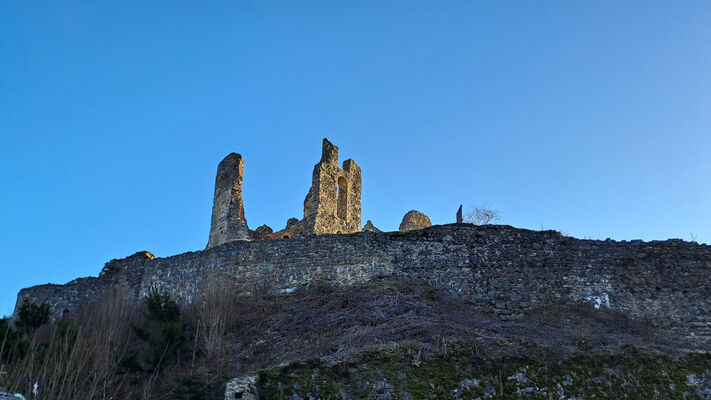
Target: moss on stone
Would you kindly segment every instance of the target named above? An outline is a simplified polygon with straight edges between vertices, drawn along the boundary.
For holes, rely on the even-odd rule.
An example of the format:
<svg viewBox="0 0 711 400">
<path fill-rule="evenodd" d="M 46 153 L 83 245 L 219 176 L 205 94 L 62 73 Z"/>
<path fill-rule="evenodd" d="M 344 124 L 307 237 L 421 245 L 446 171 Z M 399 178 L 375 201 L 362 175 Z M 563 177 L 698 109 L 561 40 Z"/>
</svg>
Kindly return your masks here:
<svg viewBox="0 0 711 400">
<path fill-rule="evenodd" d="M 421 350 L 408 348 L 386 349 L 363 354 L 357 361 L 343 365 L 327 365 L 318 361 L 297 363 L 260 372 L 259 388 L 260 396 L 271 399 L 315 398 L 324 399 L 363 399 L 372 398 L 405 399 L 540 399 L 557 398 L 563 395 L 567 398 L 670 399 L 680 398 L 693 399 L 699 398 L 696 386 L 689 384 L 689 375 L 711 374 L 711 356 L 707 353 L 693 353 L 674 358 L 663 356 L 628 353 L 612 355 L 594 354 L 577 356 L 563 361 L 556 362 L 527 358 L 509 358 L 494 360 L 480 359 L 464 345 L 444 353 L 422 354 Z"/>
</svg>

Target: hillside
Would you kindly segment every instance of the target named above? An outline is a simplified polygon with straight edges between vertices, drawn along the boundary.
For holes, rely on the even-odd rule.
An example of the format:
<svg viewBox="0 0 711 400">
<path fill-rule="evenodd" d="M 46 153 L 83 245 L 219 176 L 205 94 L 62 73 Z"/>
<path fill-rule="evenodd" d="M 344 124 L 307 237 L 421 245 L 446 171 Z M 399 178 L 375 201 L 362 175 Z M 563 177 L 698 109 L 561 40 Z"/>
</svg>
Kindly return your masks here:
<svg viewBox="0 0 711 400">
<path fill-rule="evenodd" d="M 415 398 L 660 398 L 708 398 L 711 394 L 710 288 L 708 284 L 711 247 L 675 240 L 652 242 L 589 241 L 570 238 L 553 231 L 537 232 L 510 227 L 454 224 L 407 232 L 323 235 L 264 241 L 233 241 L 202 251 L 158 259 L 147 251 L 107 263 L 99 277 L 82 278 L 63 285 L 46 285 L 25 289 L 19 294 L 16 320 L 26 298 L 31 304 L 47 304 L 56 324 L 38 326 L 33 341 L 40 349 L 66 337 L 66 325 L 80 333 L 72 338 L 91 352 L 54 367 L 27 366 L 27 374 L 11 374 L 8 384 L 28 394 L 28 375 L 57 374 L 76 362 L 93 365 L 102 372 L 76 387 L 103 382 L 103 391 L 89 398 L 182 398 L 189 399 L 246 398 L 257 392 L 260 398 Z M 50 349 L 36 355 L 51 356 Z"/>
</svg>

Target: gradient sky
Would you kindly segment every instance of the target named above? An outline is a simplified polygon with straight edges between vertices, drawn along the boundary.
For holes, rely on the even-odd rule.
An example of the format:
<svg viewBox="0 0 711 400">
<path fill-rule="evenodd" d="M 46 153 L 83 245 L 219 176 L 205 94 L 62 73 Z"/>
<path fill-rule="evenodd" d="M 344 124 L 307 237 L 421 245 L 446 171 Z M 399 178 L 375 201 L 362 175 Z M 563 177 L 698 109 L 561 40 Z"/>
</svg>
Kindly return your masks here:
<svg viewBox="0 0 711 400">
<path fill-rule="evenodd" d="M 579 237 L 647 240 L 673 238 L 711 240 L 711 1 L 323 1 L 202 1 L 6 1 L 0 1 L 0 313 L 10 314 L 21 287 L 97 275 L 105 262 L 147 249 L 160 257 L 202 249 L 207 243 L 217 163 L 232 150 L 245 156 L 244 198 L 247 221 L 253 229 L 265 223 L 280 230 L 289 217 L 302 217 L 304 200 L 324 136 L 340 147 L 341 160 L 353 157 L 363 169 L 362 217 L 384 230 L 395 230 L 408 209 L 424 211 L 436 224 L 453 222 L 457 206 L 485 203 L 501 211 L 501 223 L 529 229 L 554 229 Z"/>
</svg>

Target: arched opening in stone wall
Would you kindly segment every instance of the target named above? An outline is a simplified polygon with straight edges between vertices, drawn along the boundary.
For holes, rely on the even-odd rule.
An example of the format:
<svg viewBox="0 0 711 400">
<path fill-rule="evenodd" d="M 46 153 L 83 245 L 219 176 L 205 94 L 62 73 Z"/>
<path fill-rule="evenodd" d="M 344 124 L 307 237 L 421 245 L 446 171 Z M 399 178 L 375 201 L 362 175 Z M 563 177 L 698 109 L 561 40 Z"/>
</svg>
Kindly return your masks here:
<svg viewBox="0 0 711 400">
<path fill-rule="evenodd" d="M 337 215 L 340 219 L 345 220 L 347 219 L 347 204 L 348 200 L 347 185 L 347 181 L 343 176 L 339 176 L 337 183 Z"/>
</svg>

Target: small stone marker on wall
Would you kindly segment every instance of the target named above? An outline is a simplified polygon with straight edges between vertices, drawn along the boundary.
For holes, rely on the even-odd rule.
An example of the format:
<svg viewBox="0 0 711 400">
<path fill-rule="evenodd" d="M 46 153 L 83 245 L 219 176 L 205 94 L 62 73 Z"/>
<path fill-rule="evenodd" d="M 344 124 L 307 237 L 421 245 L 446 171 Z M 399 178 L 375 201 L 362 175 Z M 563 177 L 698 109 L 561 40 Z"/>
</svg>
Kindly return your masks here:
<svg viewBox="0 0 711 400">
<path fill-rule="evenodd" d="M 459 224 L 463 223 L 462 205 L 460 205 L 456 214 L 456 223 Z"/>
</svg>

